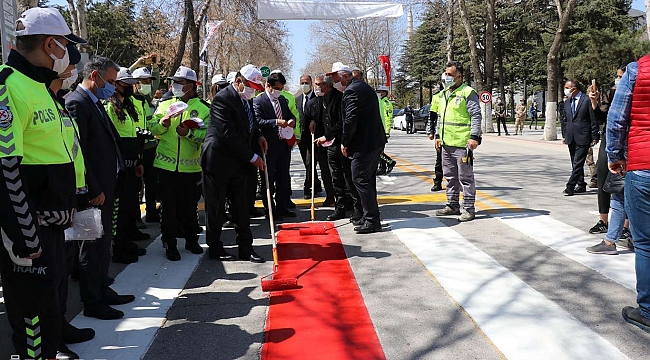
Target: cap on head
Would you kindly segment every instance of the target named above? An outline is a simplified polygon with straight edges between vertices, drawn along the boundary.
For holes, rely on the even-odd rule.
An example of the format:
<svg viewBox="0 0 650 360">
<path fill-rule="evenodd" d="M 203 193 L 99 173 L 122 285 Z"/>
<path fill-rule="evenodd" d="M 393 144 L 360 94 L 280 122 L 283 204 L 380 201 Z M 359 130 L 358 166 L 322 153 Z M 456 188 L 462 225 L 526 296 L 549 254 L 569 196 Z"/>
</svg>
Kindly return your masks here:
<svg viewBox="0 0 650 360">
<path fill-rule="evenodd" d="M 61 36 L 65 38 L 69 41 L 76 44 L 80 43 L 84 45 L 87 41 L 73 34 L 69 28 L 65 20 L 59 11 L 54 8 L 42 8 L 36 7 L 25 10 L 16 21 L 16 37 L 32 35 L 46 35 Z M 17 26 L 22 23 L 20 30 Z"/>
<path fill-rule="evenodd" d="M 151 71 L 146 67 L 141 67 L 135 70 L 134 70 L 132 74 L 133 78 L 138 79 L 136 80 L 151 79 L 155 79 L 156 77 L 152 75 Z"/>
<path fill-rule="evenodd" d="M 282 71 L 278 69 L 271 71 L 270 75 L 271 74 L 273 74 L 277 73 L 282 74 Z"/>
<path fill-rule="evenodd" d="M 260 70 L 254 65 L 248 64 L 241 68 L 240 72 L 243 77 L 248 81 L 251 87 L 255 89 L 260 91 L 265 90 L 261 83 L 262 79 L 262 75 Z"/>
<path fill-rule="evenodd" d="M 226 81 L 231 84 L 234 82 L 237 74 L 237 72 L 229 72 L 226 78 Z"/>
<path fill-rule="evenodd" d="M 382 91 L 389 92 L 389 88 L 388 87 L 384 85 L 381 85 L 377 87 L 376 92 Z"/>
<path fill-rule="evenodd" d="M 350 72 L 352 71 L 350 67 L 346 65 L 345 65 L 341 62 L 337 62 L 333 63 L 331 72 L 326 73 L 326 75 L 331 75 L 340 71 L 345 71 Z"/>
<path fill-rule="evenodd" d="M 180 65 L 173 77 L 169 77 L 166 79 L 170 79 L 174 81 L 186 80 L 194 82 L 197 82 L 197 76 L 195 71 L 189 68 Z"/>
<path fill-rule="evenodd" d="M 222 75 L 224 74 L 218 74 L 214 76 L 213 77 L 211 83 L 213 85 L 218 84 L 216 85 L 223 86 L 228 84 L 228 82 L 224 76 Z"/>
<path fill-rule="evenodd" d="M 116 81 L 121 81 L 130 85 L 137 83 L 137 79 L 134 78 L 131 72 L 128 68 L 124 67 L 120 67 L 120 69 L 117 74 Z"/>
</svg>

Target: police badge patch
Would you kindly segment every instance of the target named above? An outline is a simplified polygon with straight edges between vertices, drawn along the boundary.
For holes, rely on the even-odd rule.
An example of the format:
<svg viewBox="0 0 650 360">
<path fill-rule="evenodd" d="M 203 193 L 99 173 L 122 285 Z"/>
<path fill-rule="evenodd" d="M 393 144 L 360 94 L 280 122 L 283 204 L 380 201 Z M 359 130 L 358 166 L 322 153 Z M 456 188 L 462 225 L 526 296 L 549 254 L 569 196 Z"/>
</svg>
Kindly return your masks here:
<svg viewBox="0 0 650 360">
<path fill-rule="evenodd" d="M 190 117 L 193 118 L 198 117 L 198 110 L 192 110 L 190 113 Z"/>
<path fill-rule="evenodd" d="M 1 129 L 5 129 L 9 127 L 13 121 L 13 114 L 9 106 L 5 106 L 4 105 L 0 106 L 0 127 Z"/>
</svg>

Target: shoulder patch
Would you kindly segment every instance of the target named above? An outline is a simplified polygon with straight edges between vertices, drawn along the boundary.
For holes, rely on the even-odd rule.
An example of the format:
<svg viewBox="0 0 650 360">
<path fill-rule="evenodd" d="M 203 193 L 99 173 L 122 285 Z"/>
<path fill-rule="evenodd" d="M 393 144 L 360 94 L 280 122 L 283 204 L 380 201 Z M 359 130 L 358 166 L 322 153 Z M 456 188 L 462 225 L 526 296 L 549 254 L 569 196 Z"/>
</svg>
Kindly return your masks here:
<svg viewBox="0 0 650 360">
<path fill-rule="evenodd" d="M 198 116 L 198 110 L 192 110 L 190 113 L 190 117 L 193 118 L 199 117 Z"/>
<path fill-rule="evenodd" d="M 13 72 L 14 71 L 13 68 L 9 67 L 4 67 L 0 72 L 0 85 L 5 85 L 6 80 Z"/>
<path fill-rule="evenodd" d="M 13 114 L 9 106 L 0 105 L 0 129 L 5 129 L 9 127 L 13 121 Z"/>
</svg>

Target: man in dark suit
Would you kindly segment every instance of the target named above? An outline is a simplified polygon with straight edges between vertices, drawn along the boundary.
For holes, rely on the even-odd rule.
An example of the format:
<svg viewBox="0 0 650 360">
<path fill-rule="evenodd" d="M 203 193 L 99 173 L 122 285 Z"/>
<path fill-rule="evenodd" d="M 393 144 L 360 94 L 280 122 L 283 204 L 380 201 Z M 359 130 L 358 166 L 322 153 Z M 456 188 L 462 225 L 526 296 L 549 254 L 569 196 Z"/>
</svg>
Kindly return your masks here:
<svg viewBox="0 0 650 360">
<path fill-rule="evenodd" d="M 110 249 L 113 238 L 113 215 L 117 175 L 125 166 L 118 147 L 119 136 L 100 101 L 106 99 L 112 95 L 119 67 L 108 58 L 96 56 L 90 59 L 84 66 L 82 83 L 66 98 L 66 107 L 78 126 L 82 152 L 85 160 L 88 192 L 84 198 L 80 198 L 80 207 L 89 205 L 101 208 L 102 222 L 105 235 L 99 239 L 84 242 L 80 250 L 80 289 L 81 299 L 84 304 L 84 315 L 104 320 L 123 318 L 124 313 L 109 306 L 129 303 L 136 298 L 132 295 L 119 295 L 108 286 L 108 271 L 110 260 Z M 123 256 L 134 256 L 137 261 L 137 255 L 122 253 Z"/>
<path fill-rule="evenodd" d="M 579 90 L 577 80 L 568 80 L 565 84 L 564 92 L 567 97 L 563 104 L 563 108 L 564 116 L 561 116 L 562 142 L 568 145 L 573 167 L 572 173 L 564 191 L 565 196 L 571 196 L 575 193 L 582 193 L 586 191 L 586 184 L 584 180 L 584 171 L 583 169 L 586 159 L 590 147 L 598 143 L 599 139 L 598 124 L 589 97 Z"/>
<path fill-rule="evenodd" d="M 267 152 L 267 143 L 256 125 L 251 103 L 256 90 L 263 90 L 261 83 L 262 76 L 260 70 L 253 65 L 246 65 L 237 74 L 233 84 L 218 92 L 212 102 L 209 125 L 204 143 L 201 164 L 203 171 L 203 190 L 207 230 L 206 235 L 210 258 L 225 261 L 235 260 L 235 257 L 226 252 L 220 238 L 223 224 L 225 220 L 225 203 L 226 197 L 230 199 L 230 209 L 237 234 L 238 254 L 240 259 L 261 263 L 265 260 L 254 251 L 247 201 L 247 191 L 248 165 L 252 164 L 262 171 L 265 171 L 265 164 L 261 157 L 254 153 L 250 144 L 255 138 L 262 151 Z"/>
<path fill-rule="evenodd" d="M 317 97 L 312 87 L 313 83 L 311 75 L 301 75 L 300 81 L 301 87 L 301 94 L 296 99 L 296 105 L 299 113 L 301 137 L 299 147 L 301 155 L 306 171 L 306 175 L 304 185 L 304 198 L 309 200 L 311 193 L 311 181 L 312 170 L 316 175 L 314 182 L 316 190 L 315 196 L 323 190 L 315 168 L 317 163 L 311 164 L 311 135 L 309 127 L 310 121 L 303 121 L 307 104 L 309 101 Z M 326 192 L 327 197 L 323 205 L 324 207 L 335 205 L 334 191 L 329 168 L 327 164 L 327 151 L 321 148 L 316 148 L 316 160 L 319 164 L 321 169 L 321 175 Z"/>
<path fill-rule="evenodd" d="M 288 210 L 288 203 L 290 187 L 290 175 L 291 147 L 285 139 L 279 136 L 279 132 L 284 128 L 294 129 L 296 123 L 296 119 L 289 109 L 288 101 L 280 94 L 283 86 L 277 74 L 271 74 L 267 79 L 265 92 L 254 99 L 253 104 L 255 114 L 258 125 L 268 143 L 267 162 L 267 168 L 269 183 L 271 190 L 271 196 L 275 198 L 275 204 L 266 204 L 266 197 L 264 200 L 267 211 L 272 211 L 276 219 L 280 219 L 284 217 L 296 217 L 295 213 Z M 266 182 L 262 181 L 262 191 L 266 192 Z"/>
<path fill-rule="evenodd" d="M 386 141 L 379 105 L 379 101 L 373 88 L 364 82 L 353 77 L 350 68 L 340 63 L 334 63 L 331 73 L 334 81 L 346 87 L 342 98 L 343 128 L 341 143 L 341 150 L 344 156 L 352 158 L 351 169 L 353 181 L 359 195 L 363 209 L 363 218 L 355 224 L 355 232 L 362 234 L 381 231 L 380 217 L 377 199 L 376 182 L 376 172 L 381 153 L 383 152 Z"/>
</svg>

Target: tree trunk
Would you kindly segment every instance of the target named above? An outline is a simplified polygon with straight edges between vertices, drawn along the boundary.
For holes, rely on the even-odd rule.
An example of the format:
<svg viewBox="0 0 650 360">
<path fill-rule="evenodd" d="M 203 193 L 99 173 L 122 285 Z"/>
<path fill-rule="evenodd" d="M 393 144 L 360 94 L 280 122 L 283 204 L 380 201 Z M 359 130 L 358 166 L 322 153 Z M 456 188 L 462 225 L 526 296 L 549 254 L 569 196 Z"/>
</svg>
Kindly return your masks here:
<svg viewBox="0 0 650 360">
<path fill-rule="evenodd" d="M 555 0 L 560 16 L 558 27 L 554 39 L 547 56 L 547 80 L 548 96 L 546 106 L 544 136 L 545 140 L 557 140 L 557 109 L 558 95 L 556 89 L 558 89 L 558 78 L 559 56 L 565 33 L 568 27 L 572 13 L 578 0 L 568 0 L 566 9 L 562 12 L 561 7 L 560 0 Z"/>
<path fill-rule="evenodd" d="M 478 58 L 476 35 L 473 29 L 469 20 L 466 3 L 465 0 L 460 0 L 459 4 L 461 20 L 466 31 L 468 39 L 470 51 L 471 62 L 472 72 L 474 77 L 475 85 L 477 91 L 484 91 L 484 86 Z"/>
<path fill-rule="evenodd" d="M 69 12 L 71 17 L 73 30 L 72 28 L 72 30 L 74 34 L 80 34 L 79 29 L 78 15 L 77 12 L 75 5 L 74 0 L 67 0 L 67 1 L 69 8 Z"/>
<path fill-rule="evenodd" d="M 501 37 L 499 36 L 497 46 L 497 57 L 499 73 L 498 81 L 499 91 L 500 96 L 503 103 L 505 104 L 506 99 L 505 96 L 504 75 L 503 62 L 503 46 Z"/>
<path fill-rule="evenodd" d="M 650 0 L 645 0 L 645 4 L 646 16 L 645 15 L 646 21 L 646 34 L 648 38 L 649 41 L 650 39 Z"/>
<path fill-rule="evenodd" d="M 454 5 L 453 7 L 454 2 L 451 0 L 447 0 L 447 15 L 448 19 L 447 30 L 447 35 L 446 40 L 447 44 L 447 60 L 452 61 L 454 57 L 454 34 L 453 30 L 454 26 Z M 646 1 L 650 1 L 650 0 L 646 0 Z"/>
<path fill-rule="evenodd" d="M 495 26 L 495 0 L 486 0 L 487 8 L 487 18 L 485 38 L 485 77 L 486 81 L 485 86 L 485 90 L 491 93 L 493 92 L 494 75 L 494 48 Z M 492 117 L 492 103 L 490 102 L 485 105 L 485 113 L 483 117 L 485 132 L 490 133 L 494 132 Z"/>
<path fill-rule="evenodd" d="M 181 65 L 185 52 L 186 42 L 187 38 L 187 34 L 194 15 L 194 9 L 192 0 L 185 0 L 185 13 L 184 18 L 183 25 L 175 58 L 170 69 L 170 74 L 174 74 Z"/>
</svg>

